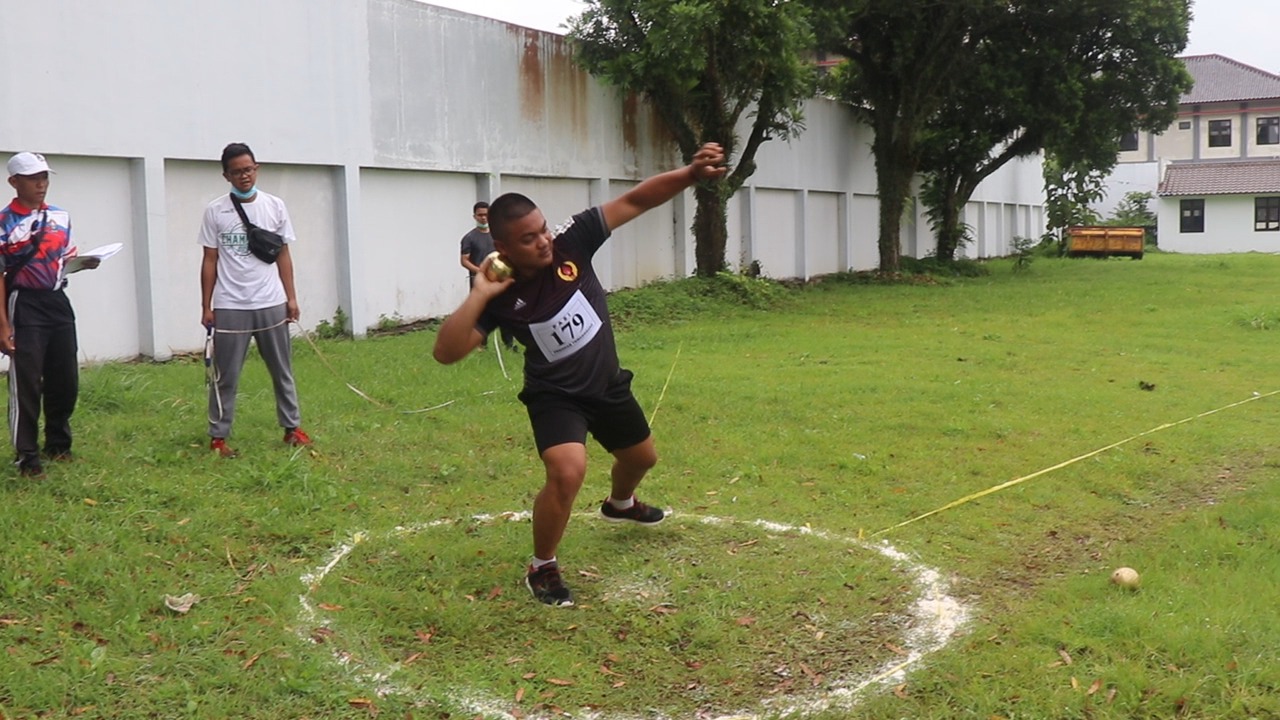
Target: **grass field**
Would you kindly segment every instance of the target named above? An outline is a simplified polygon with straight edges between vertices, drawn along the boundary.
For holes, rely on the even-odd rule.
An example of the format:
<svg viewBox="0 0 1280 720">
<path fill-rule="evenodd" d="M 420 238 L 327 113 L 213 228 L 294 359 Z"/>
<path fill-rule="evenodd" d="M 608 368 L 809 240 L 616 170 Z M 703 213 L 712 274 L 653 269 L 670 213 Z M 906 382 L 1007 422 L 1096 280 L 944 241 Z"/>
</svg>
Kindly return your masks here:
<svg viewBox="0 0 1280 720">
<path fill-rule="evenodd" d="M 1275 448 L 1280 257 L 1150 255 L 1141 261 L 1037 259 L 1025 273 L 995 261 L 986 276 L 887 283 L 842 276 L 794 290 L 739 278 L 665 284 L 614 295 L 620 354 L 653 421 L 661 462 L 640 489 L 643 499 L 675 510 L 660 528 L 613 528 L 589 515 L 607 491 L 608 456 L 593 446 L 589 477 L 559 556 L 580 605 L 564 610 L 536 606 L 521 583 L 530 548 L 527 509 L 542 480 L 518 392 L 518 358 L 505 356 L 512 380 L 505 379 L 492 349 L 445 368 L 431 361 L 431 330 L 346 342 L 295 343 L 295 364 L 312 451 L 293 451 L 280 444 L 267 376 L 256 357 L 247 366 L 232 444 L 242 457 L 224 462 L 206 452 L 203 366 L 197 361 L 99 366 L 83 372 L 76 461 L 52 466 L 44 482 L 0 475 L 0 717 L 206 718 L 761 717 L 786 714 L 828 718 L 1280 718 L 1280 626 L 1279 453 Z M 944 647 L 915 658 L 921 569 L 932 569 L 968 616 Z M 1143 573 L 1134 593 L 1109 584 L 1110 570 L 1125 564 Z M 200 595 L 185 614 L 166 608 L 165 596 Z M 895 664 L 905 669 L 857 693 L 850 689 Z M 1013 485 L 922 516 L 1015 479 Z M 346 381 L 386 406 L 359 398 Z M 905 560 L 876 551 L 885 542 Z"/>
</svg>

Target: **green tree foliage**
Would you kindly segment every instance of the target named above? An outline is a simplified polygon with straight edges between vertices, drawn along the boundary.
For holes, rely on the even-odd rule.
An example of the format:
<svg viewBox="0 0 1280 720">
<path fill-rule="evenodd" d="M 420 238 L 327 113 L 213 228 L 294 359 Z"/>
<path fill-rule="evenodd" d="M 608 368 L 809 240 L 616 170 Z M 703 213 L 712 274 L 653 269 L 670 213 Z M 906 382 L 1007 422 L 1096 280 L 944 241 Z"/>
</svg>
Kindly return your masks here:
<svg viewBox="0 0 1280 720">
<path fill-rule="evenodd" d="M 696 205 L 694 225 L 697 274 L 708 278 L 724 268 L 727 233 L 725 209 L 728 200 L 756 170 L 755 158 L 760 145 L 771 138 L 792 136 L 802 130 L 801 104 L 812 95 L 816 83 L 814 67 L 804 56 L 814 44 L 807 8 L 801 2 L 770 0 L 587 0 L 587 9 L 571 22 L 569 38 L 580 66 L 628 92 L 640 94 L 650 102 L 673 135 L 686 163 L 704 141 L 720 142 L 733 169 L 720 182 L 699 184 L 694 190 Z M 738 129 L 747 127 L 745 143 L 740 141 Z"/>
<path fill-rule="evenodd" d="M 1071 165 L 1055 155 L 1051 154 L 1046 156 L 1043 167 L 1046 197 L 1046 242 L 1056 242 L 1060 253 L 1065 252 L 1066 244 L 1061 231 L 1073 226 L 1097 225 L 1100 217 L 1089 207 L 1105 195 L 1104 173 L 1093 168 L 1084 160 Z"/>
<path fill-rule="evenodd" d="M 1119 135 L 1135 129 L 1161 129 L 1172 121 L 1180 94 L 1189 87 L 1189 76 L 1174 56 L 1185 47 L 1189 17 L 1188 0 L 861 0 L 812 0 L 819 9 L 820 47 L 849 58 L 834 76 L 833 91 L 859 111 L 876 132 L 873 147 L 881 208 L 879 243 L 881 270 L 897 269 L 902 208 L 918 171 L 927 174 L 922 194 L 938 239 L 938 257 L 952 258 L 966 231 L 959 214 L 980 182 L 1012 159 L 1048 149 L 1069 172 L 1053 191 L 1071 204 L 1087 193 L 1089 170 L 1109 171 L 1115 162 Z"/>
<path fill-rule="evenodd" d="M 848 59 L 831 74 L 830 90 L 847 103 L 874 131 L 872 150 L 876 166 L 879 207 L 878 247 L 881 271 L 895 272 L 899 269 L 901 218 L 925 150 L 923 140 L 929 122 L 947 106 L 953 89 L 965 75 L 970 59 L 984 39 L 983 19 L 1005 3 L 1000 0 L 811 0 L 816 10 L 815 25 L 819 38 L 819 47 Z"/>
<path fill-rule="evenodd" d="M 1120 135 L 1135 130 L 1163 131 L 1175 118 L 1180 96 L 1192 82 L 1177 54 L 1186 46 L 1190 13 L 1188 0 L 1130 0 L 1100 4 L 1094 0 L 1015 0 L 988 20 L 1001 28 L 977 48 L 946 107 L 928 125 L 922 170 L 927 173 L 924 196 L 937 241 L 939 259 L 951 259 L 964 235 L 959 215 L 980 182 L 1011 160 L 1047 149 L 1056 157 L 1056 167 L 1069 168 L 1071 177 L 1046 189 L 1079 188 L 1082 175 L 1107 173 L 1115 166 Z"/>
<path fill-rule="evenodd" d="M 1111 217 L 1107 219 L 1107 224 L 1122 227 L 1153 227 L 1158 223 L 1155 213 L 1149 208 L 1154 195 L 1150 192 L 1134 192 L 1125 194 L 1114 210 Z"/>
</svg>

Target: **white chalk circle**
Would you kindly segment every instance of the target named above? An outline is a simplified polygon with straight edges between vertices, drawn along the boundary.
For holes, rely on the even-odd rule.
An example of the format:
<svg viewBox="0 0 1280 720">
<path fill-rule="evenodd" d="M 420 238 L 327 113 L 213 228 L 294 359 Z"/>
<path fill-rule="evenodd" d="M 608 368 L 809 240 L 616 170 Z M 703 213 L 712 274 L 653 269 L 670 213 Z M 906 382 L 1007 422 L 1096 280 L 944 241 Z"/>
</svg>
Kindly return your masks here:
<svg viewBox="0 0 1280 720">
<path fill-rule="evenodd" d="M 830 678 L 824 689 L 766 698 L 756 707 L 714 717 L 699 715 L 699 720 L 757 720 L 783 716 L 798 717 L 833 710 L 848 710 L 868 691 L 900 683 L 910 668 L 947 645 L 959 633 L 971 615 L 971 609 L 947 593 L 949 584 L 939 571 L 920 564 L 885 541 L 871 542 L 823 531 L 760 520 L 747 521 L 721 517 L 681 515 L 677 517 L 707 525 L 755 527 L 770 533 L 796 535 L 872 551 L 891 561 L 894 566 L 910 576 L 916 596 L 907 613 L 894 620 L 906 630 L 899 657 L 862 675 Z M 333 660 L 355 684 L 368 686 L 377 696 L 397 695 L 420 705 L 450 705 L 472 716 L 511 719 L 512 700 L 471 688 L 453 688 L 443 693 L 425 691 L 395 680 L 402 667 L 399 662 L 359 660 L 344 649 L 330 647 Z M 308 642 L 317 643 L 315 628 L 331 628 L 335 620 L 311 597 L 329 575 L 361 544 L 374 540 L 390 541 L 456 524 L 456 519 L 442 519 L 424 523 L 397 527 L 377 537 L 361 530 L 329 552 L 323 562 L 298 578 L 306 589 L 299 597 L 298 635 Z M 671 716 L 647 712 L 643 715 L 584 709 L 571 713 L 572 717 L 599 720 L 663 720 Z M 491 523 L 496 520 L 526 522 L 531 518 L 526 511 L 471 517 L 476 523 Z M 523 720 L 550 720 L 555 716 L 520 709 Z"/>
</svg>

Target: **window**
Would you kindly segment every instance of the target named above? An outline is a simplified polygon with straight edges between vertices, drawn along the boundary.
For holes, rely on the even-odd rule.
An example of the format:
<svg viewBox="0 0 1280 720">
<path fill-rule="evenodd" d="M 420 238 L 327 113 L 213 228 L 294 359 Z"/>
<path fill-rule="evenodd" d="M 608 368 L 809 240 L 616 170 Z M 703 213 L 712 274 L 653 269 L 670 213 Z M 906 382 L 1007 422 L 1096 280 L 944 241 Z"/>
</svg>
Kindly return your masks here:
<svg viewBox="0 0 1280 720">
<path fill-rule="evenodd" d="M 1209 130 L 1208 147 L 1229 147 L 1232 145 L 1231 132 L 1231 120 L 1211 120 L 1209 123 Z"/>
<path fill-rule="evenodd" d="M 1134 151 L 1139 149 L 1139 138 L 1138 133 L 1135 131 L 1133 132 L 1126 133 L 1120 137 L 1120 151 Z"/>
<path fill-rule="evenodd" d="M 1280 117 L 1262 117 L 1257 119 L 1257 132 L 1256 143 L 1259 145 L 1280 144 Z"/>
<path fill-rule="evenodd" d="M 1197 233 L 1204 232 L 1204 199 L 1185 199 L 1180 201 L 1180 230 L 1184 233 Z"/>
<path fill-rule="evenodd" d="M 1190 130 L 1192 125 L 1191 121 L 1180 121 L 1177 126 L 1179 130 Z"/>
<path fill-rule="evenodd" d="M 1257 197 L 1255 201 L 1255 231 L 1280 231 L 1280 197 Z"/>
</svg>

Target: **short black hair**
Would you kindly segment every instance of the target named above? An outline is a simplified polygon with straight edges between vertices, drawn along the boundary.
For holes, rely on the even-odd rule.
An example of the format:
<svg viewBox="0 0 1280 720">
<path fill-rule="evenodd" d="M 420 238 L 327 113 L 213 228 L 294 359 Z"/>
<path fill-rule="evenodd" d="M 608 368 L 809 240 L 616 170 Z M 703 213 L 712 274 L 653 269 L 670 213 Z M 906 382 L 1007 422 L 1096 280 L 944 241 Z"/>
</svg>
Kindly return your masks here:
<svg viewBox="0 0 1280 720">
<path fill-rule="evenodd" d="M 229 162 L 243 155 L 249 155 L 256 165 L 256 158 L 250 147 L 244 143 L 234 142 L 227 145 L 222 151 L 221 160 L 222 167 L 224 172 L 228 171 Z"/>
<path fill-rule="evenodd" d="M 490 204 L 484 201 L 478 201 L 473 206 L 473 214 L 478 211 L 482 209 L 488 209 Z"/>
<path fill-rule="evenodd" d="M 494 200 L 490 206 L 489 219 L 490 233 L 496 240 L 503 241 L 507 239 L 505 235 L 506 228 L 509 224 L 522 218 L 538 208 L 532 200 L 525 196 L 517 193 L 506 193 Z"/>
</svg>

